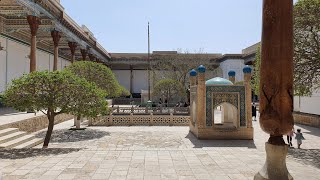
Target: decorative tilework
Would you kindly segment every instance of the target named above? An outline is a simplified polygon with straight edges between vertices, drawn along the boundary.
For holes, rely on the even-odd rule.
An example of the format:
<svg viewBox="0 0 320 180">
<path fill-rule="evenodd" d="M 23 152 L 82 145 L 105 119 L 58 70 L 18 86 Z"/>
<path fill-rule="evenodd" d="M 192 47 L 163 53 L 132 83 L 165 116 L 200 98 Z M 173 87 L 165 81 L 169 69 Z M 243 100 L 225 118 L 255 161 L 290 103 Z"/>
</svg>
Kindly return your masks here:
<svg viewBox="0 0 320 180">
<path fill-rule="evenodd" d="M 206 126 L 208 127 L 212 127 L 213 123 L 212 118 L 212 110 L 214 107 L 219 105 L 224 102 L 227 102 L 233 105 L 237 108 L 240 109 L 240 124 L 241 128 L 246 126 L 246 122 L 245 91 L 245 87 L 243 86 L 207 86 L 206 89 Z M 217 97 L 219 98 L 214 98 L 213 96 Z M 237 101 L 240 100 L 239 102 Z"/>
</svg>

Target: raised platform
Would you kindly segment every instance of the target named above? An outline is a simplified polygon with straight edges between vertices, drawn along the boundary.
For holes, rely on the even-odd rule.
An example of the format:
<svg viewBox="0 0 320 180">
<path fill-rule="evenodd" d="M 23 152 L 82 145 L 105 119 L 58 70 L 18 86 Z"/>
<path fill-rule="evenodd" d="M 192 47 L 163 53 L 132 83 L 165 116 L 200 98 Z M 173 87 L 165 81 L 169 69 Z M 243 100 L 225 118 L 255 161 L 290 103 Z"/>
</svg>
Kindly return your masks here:
<svg viewBox="0 0 320 180">
<path fill-rule="evenodd" d="M 0 130 L 6 129 L 9 128 L 16 128 L 20 130 L 20 131 L 24 131 L 28 133 L 30 133 L 38 131 L 42 129 L 47 128 L 48 124 L 48 121 L 47 116 L 40 112 L 35 114 L 34 113 L 18 112 L 8 108 L 2 108 L 0 111 Z M 73 118 L 73 116 L 71 115 L 66 114 L 62 114 L 57 116 L 55 120 L 55 124 L 57 124 Z"/>
<path fill-rule="evenodd" d="M 305 113 L 295 112 L 293 114 L 295 124 L 296 123 L 306 125 L 314 127 L 320 128 L 320 115 L 314 115 Z"/>
</svg>

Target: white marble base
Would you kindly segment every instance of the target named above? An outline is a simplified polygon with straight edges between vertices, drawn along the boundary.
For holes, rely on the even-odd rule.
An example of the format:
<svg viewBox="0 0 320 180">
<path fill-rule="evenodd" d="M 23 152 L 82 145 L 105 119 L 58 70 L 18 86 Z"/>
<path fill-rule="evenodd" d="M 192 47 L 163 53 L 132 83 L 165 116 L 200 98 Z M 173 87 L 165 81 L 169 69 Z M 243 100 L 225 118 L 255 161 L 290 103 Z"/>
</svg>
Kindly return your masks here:
<svg viewBox="0 0 320 180">
<path fill-rule="evenodd" d="M 267 155 L 266 160 L 266 162 L 263 168 L 255 175 L 254 180 L 293 180 L 293 178 L 289 173 L 286 166 L 286 158 L 288 150 L 288 145 L 278 146 L 267 143 L 265 143 L 266 155 Z"/>
</svg>

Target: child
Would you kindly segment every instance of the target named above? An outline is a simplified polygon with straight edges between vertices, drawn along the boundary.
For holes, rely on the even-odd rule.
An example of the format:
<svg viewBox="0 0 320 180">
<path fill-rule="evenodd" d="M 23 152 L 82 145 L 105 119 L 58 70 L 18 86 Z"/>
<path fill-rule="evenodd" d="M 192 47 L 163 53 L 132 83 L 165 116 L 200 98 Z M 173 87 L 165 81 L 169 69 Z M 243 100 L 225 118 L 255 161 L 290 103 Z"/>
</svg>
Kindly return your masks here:
<svg viewBox="0 0 320 180">
<path fill-rule="evenodd" d="M 297 129 L 297 133 L 295 133 L 296 135 L 295 139 L 297 139 L 297 143 L 299 150 L 301 145 L 302 144 L 302 140 L 305 140 L 305 137 L 304 139 L 302 132 L 301 134 L 301 129 Z"/>
<path fill-rule="evenodd" d="M 294 129 L 293 129 L 287 134 L 287 138 L 288 146 L 290 147 L 294 146 L 292 144 L 292 138 L 294 133 Z"/>
</svg>

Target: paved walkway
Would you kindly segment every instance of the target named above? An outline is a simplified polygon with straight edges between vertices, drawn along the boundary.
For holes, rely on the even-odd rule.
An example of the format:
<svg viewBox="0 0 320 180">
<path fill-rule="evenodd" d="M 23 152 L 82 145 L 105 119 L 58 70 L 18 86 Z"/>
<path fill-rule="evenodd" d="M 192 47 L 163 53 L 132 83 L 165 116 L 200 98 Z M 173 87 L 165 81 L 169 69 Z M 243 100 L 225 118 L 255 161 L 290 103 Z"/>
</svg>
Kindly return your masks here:
<svg viewBox="0 0 320 180">
<path fill-rule="evenodd" d="M 56 126 L 49 149 L 45 150 L 40 149 L 18 150 L 0 150 L 0 172 L 4 179 L 41 179 L 45 180 L 56 179 L 102 179 L 119 180 L 124 179 L 141 180 L 174 179 L 178 180 L 205 179 L 211 180 L 250 179 L 262 168 L 265 160 L 264 144 L 269 137 L 260 129 L 257 121 L 253 122 L 255 130 L 255 141 L 238 141 L 198 140 L 188 131 L 188 127 L 90 127 L 83 131 L 69 131 L 68 128 L 73 125 L 73 121 L 68 121 Z M 303 126 L 295 126 L 301 128 L 307 140 L 303 142 L 302 149 L 290 149 L 287 165 L 290 172 L 296 180 L 320 180 L 320 129 Z M 36 135 L 43 137 L 45 133 L 41 132 Z"/>
</svg>

